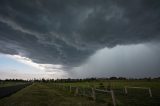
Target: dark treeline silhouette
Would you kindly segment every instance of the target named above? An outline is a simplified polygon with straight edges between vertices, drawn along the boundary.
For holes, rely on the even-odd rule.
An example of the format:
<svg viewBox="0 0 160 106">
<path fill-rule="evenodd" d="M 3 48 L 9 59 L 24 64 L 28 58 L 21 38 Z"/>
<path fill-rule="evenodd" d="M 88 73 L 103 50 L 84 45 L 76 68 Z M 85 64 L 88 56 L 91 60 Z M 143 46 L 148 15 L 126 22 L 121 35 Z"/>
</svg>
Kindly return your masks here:
<svg viewBox="0 0 160 106">
<path fill-rule="evenodd" d="M 150 81 L 155 80 L 159 81 L 160 79 L 160 77 L 153 78 L 149 77 L 143 78 L 132 78 L 118 77 L 112 77 L 108 78 L 91 78 L 77 79 L 70 79 L 72 78 L 64 79 L 46 79 L 44 78 L 40 79 L 36 79 L 36 78 L 28 80 L 18 79 L 8 79 L 2 80 L 0 79 L 1 84 L 3 82 L 50 82 L 61 83 L 65 83 L 70 82 L 70 83 L 74 82 L 72 83 L 77 82 L 85 82 L 98 81 L 113 80 L 143 80 Z"/>
<path fill-rule="evenodd" d="M 11 82 L 28 82 L 29 80 L 17 79 L 9 79 L 1 80 L 0 78 L 0 81 L 4 81 Z"/>
<path fill-rule="evenodd" d="M 160 77 L 154 78 L 149 77 L 147 78 L 132 78 L 118 77 L 112 77 L 108 78 L 92 78 L 78 79 L 70 79 L 72 78 L 64 79 L 58 79 L 54 80 L 54 82 L 58 82 L 59 84 L 59 82 L 63 83 L 68 82 L 85 82 L 98 81 L 112 80 L 143 80 L 150 81 L 155 80 L 159 81 L 160 79 Z M 46 82 L 48 81 L 46 80 L 45 80 Z"/>
</svg>

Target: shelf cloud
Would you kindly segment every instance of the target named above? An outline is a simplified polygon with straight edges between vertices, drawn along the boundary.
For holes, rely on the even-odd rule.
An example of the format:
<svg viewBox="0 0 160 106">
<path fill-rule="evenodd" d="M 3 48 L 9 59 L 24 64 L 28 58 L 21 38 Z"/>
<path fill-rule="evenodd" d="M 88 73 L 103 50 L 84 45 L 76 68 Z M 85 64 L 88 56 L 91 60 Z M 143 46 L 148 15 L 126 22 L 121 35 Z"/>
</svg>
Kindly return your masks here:
<svg viewBox="0 0 160 106">
<path fill-rule="evenodd" d="M 89 0 L 85 1 L 81 0 L 30 0 L 23 1 L 19 0 L 10 1 L 12 0 L 1 0 L 0 3 L 0 52 L 4 54 L 17 55 L 31 59 L 34 62 L 38 64 L 49 64 L 60 65 L 63 70 L 67 71 L 71 70 L 75 67 L 79 67 L 83 64 L 93 55 L 99 50 L 106 48 L 112 49 L 120 45 L 124 46 L 129 45 L 147 44 L 151 43 L 151 45 L 158 45 L 160 41 L 160 1 L 142 0 L 136 0 L 132 1 L 122 0 Z M 152 52 L 156 52 L 156 47 Z M 158 59 L 159 57 L 158 53 L 157 55 Z"/>
</svg>

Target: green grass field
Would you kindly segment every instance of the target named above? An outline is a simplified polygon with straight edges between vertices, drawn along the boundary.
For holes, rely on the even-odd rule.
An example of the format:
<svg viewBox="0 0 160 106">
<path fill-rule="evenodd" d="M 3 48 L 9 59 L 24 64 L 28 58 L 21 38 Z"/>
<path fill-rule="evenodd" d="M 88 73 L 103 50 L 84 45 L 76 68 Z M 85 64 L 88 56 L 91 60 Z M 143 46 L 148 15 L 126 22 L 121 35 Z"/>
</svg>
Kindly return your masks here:
<svg viewBox="0 0 160 106">
<path fill-rule="evenodd" d="M 89 87 L 87 86 L 94 87 L 92 86 L 97 87 L 98 87 L 100 83 L 104 83 L 102 84 L 107 87 L 110 83 L 111 87 L 112 88 L 114 89 L 119 88 L 117 89 L 121 88 L 124 88 L 124 86 L 137 86 L 144 87 L 144 86 L 153 88 L 157 89 L 156 88 L 160 89 L 160 81 L 151 81 L 137 80 L 111 80 L 105 81 L 101 80 L 103 81 L 98 81 L 84 82 L 70 83 L 64 83 L 62 84 L 69 85 L 78 86 Z"/>
<path fill-rule="evenodd" d="M 4 87 L 17 85 L 20 84 L 25 84 L 22 82 L 2 82 L 4 83 L 0 83 L 0 87 Z"/>
<path fill-rule="evenodd" d="M 60 89 L 53 87 L 54 83 L 35 83 L 27 87 L 8 97 L 6 97 L 0 100 L 0 106 L 113 106 L 112 102 L 111 97 L 109 94 L 101 93 L 96 93 L 96 100 L 94 101 L 90 98 L 82 96 L 76 96 L 68 91 Z M 87 82 L 67 83 L 61 83 L 59 84 L 67 85 L 83 87 L 94 87 L 98 88 L 102 82 L 105 87 L 106 87 L 110 84 L 112 89 L 115 91 L 116 105 L 117 106 L 160 106 L 160 82 L 158 81 L 134 81 L 136 80 L 130 81 L 125 80 L 127 81 L 121 80 L 123 81 L 103 81 Z M 150 87 L 152 91 L 153 97 L 149 97 L 149 94 L 147 90 L 135 89 L 128 89 L 128 95 L 124 95 L 124 86 L 133 86 Z"/>
<path fill-rule="evenodd" d="M 44 84 L 36 83 L 38 84 L 34 84 L 14 94 L 9 97 L 4 98 L 0 100 L 0 106 L 64 106 L 62 105 L 71 106 L 81 106 L 86 105 L 90 106 L 94 104 L 94 102 L 86 98 L 82 97 L 76 97 L 66 92 L 60 91 L 57 89 L 53 88 L 52 84 Z"/>
<path fill-rule="evenodd" d="M 160 81 L 153 81 L 135 80 L 115 80 L 111 81 L 112 80 L 108 81 L 101 81 L 87 82 L 69 83 L 62 83 L 65 85 L 69 85 L 83 87 L 94 87 L 99 88 L 101 82 L 102 83 L 106 89 L 109 84 L 114 91 L 115 91 L 115 95 L 117 106 L 160 106 Z M 111 96 L 106 94 L 101 94 L 97 95 L 97 102 L 103 103 L 112 104 L 111 101 Z M 151 88 L 152 93 L 153 97 L 149 97 L 149 93 L 148 90 L 138 89 L 128 89 L 128 95 L 125 95 L 124 92 L 124 88 L 125 86 L 136 87 L 147 87 Z"/>
</svg>

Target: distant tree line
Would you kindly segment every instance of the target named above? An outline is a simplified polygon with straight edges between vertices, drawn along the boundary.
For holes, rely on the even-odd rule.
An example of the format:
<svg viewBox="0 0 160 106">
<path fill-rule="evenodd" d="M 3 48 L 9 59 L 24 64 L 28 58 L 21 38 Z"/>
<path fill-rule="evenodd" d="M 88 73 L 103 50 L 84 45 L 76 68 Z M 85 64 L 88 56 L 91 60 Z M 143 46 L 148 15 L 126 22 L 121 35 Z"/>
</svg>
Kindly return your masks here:
<svg viewBox="0 0 160 106">
<path fill-rule="evenodd" d="M 108 78 L 91 78 L 77 79 L 70 79 L 72 78 L 64 79 L 47 79 L 43 78 L 41 79 L 37 79 L 35 78 L 30 80 L 16 79 L 9 79 L 1 80 L 0 78 L 0 82 L 50 82 L 61 83 L 65 83 L 70 82 L 70 83 L 74 82 L 72 83 L 79 82 L 85 82 L 98 81 L 113 80 L 143 80 L 150 81 L 155 80 L 160 81 L 160 77 L 154 78 L 149 77 L 143 78 L 132 78 L 118 77 L 112 77 Z"/>
<path fill-rule="evenodd" d="M 4 81 L 9 82 L 29 82 L 30 80 L 17 79 L 6 79 L 4 80 L 0 79 L 0 82 Z"/>
</svg>

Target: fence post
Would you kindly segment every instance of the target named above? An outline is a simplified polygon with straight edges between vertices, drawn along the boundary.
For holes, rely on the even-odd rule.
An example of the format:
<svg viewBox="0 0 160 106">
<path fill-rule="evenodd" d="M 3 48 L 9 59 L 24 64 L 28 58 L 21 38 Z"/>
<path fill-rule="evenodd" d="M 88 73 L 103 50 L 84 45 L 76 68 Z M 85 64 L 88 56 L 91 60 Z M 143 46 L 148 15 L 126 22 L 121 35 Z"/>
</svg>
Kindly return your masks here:
<svg viewBox="0 0 160 106">
<path fill-rule="evenodd" d="M 96 89 L 92 88 L 92 97 L 94 101 L 96 98 L 95 94 L 95 90 Z"/>
<path fill-rule="evenodd" d="M 78 87 L 76 87 L 75 96 L 78 94 Z"/>
<path fill-rule="evenodd" d="M 70 84 L 69 89 L 71 93 L 72 89 L 71 85 Z"/>
<path fill-rule="evenodd" d="M 116 106 L 116 103 L 114 94 L 113 90 L 111 90 L 111 94 L 113 103 L 114 106 Z"/>
<path fill-rule="evenodd" d="M 66 90 L 66 85 L 63 85 L 64 90 Z"/>
<path fill-rule="evenodd" d="M 83 88 L 83 96 L 85 96 L 85 88 Z"/>
<path fill-rule="evenodd" d="M 63 90 L 66 90 L 66 86 L 64 84 L 63 86 Z"/>
<path fill-rule="evenodd" d="M 152 93 L 150 87 L 149 90 L 148 88 L 150 97 L 152 97 Z"/>
<path fill-rule="evenodd" d="M 125 90 L 125 94 L 127 94 L 128 93 L 127 88 L 126 86 L 124 89 Z"/>
<path fill-rule="evenodd" d="M 61 89 L 64 90 L 64 85 L 61 85 Z"/>
</svg>

